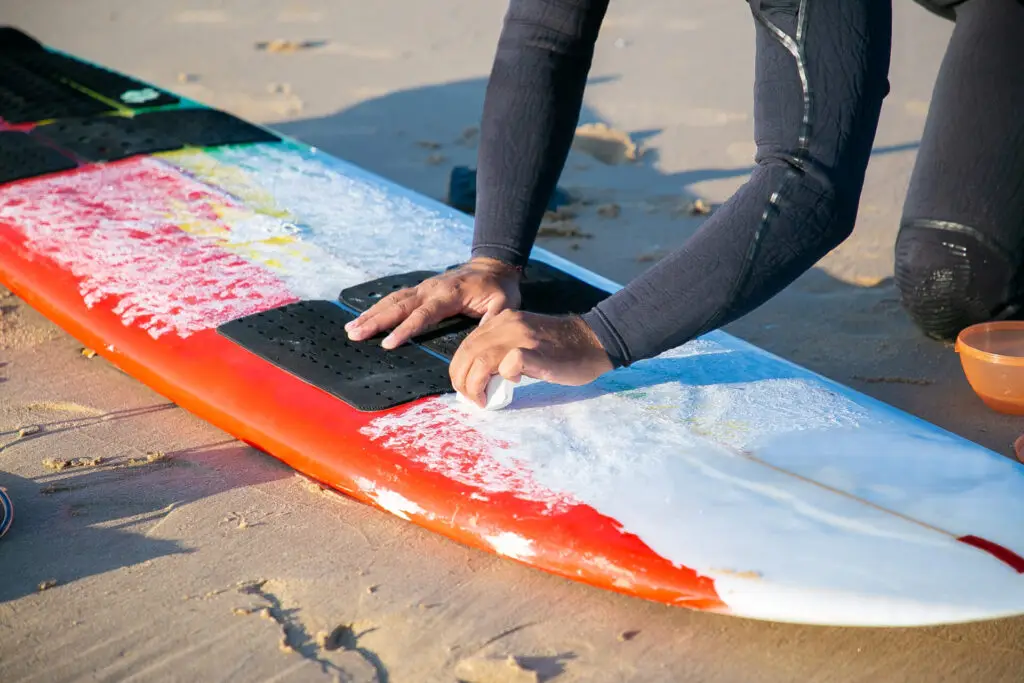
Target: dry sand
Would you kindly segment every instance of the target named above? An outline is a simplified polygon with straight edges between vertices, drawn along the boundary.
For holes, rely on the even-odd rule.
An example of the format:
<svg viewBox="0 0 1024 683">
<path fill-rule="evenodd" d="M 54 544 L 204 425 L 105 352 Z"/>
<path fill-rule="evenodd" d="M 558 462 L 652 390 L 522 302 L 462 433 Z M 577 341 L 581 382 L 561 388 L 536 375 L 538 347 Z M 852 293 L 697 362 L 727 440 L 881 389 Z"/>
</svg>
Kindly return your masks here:
<svg viewBox="0 0 1024 683">
<path fill-rule="evenodd" d="M 0 475 L 16 503 L 16 523 L 0 547 L 0 681 L 130 680 L 420 681 L 1019 681 L 1024 675 L 1024 620 L 896 631 L 797 627 L 688 612 L 588 588 L 462 546 L 310 484 L 281 465 L 172 405 L 94 356 L 6 292 L 0 291 Z M 467 0 L 346 2 L 336 0 L 248 1 L 6 0 L 1 18 L 66 49 L 280 129 L 430 195 L 443 199 L 451 166 L 474 163 L 475 128 L 504 3 Z M 582 120 L 629 134 L 626 141 L 593 125 L 587 130 L 605 140 L 577 145 L 561 182 L 580 199 L 570 220 L 578 232 L 552 230 L 542 244 L 614 279 L 627 280 L 687 237 L 703 219 L 693 200 L 713 208 L 743 182 L 751 164 L 752 23 L 743 3 L 618 0 L 607 19 Z M 767 306 L 729 329 L 759 345 L 1009 455 L 1022 422 L 988 412 L 969 391 L 950 347 L 917 336 L 899 309 L 891 278 L 892 242 L 934 75 L 951 27 L 908 2 L 897 4 L 892 83 L 854 237 Z"/>
</svg>

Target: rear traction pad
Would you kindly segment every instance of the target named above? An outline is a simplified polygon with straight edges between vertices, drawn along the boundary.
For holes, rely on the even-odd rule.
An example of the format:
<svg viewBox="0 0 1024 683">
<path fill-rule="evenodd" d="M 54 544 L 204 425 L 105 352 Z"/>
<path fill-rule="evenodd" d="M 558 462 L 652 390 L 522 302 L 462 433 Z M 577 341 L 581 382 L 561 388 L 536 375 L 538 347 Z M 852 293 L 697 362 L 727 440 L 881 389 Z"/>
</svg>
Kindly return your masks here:
<svg viewBox="0 0 1024 683">
<path fill-rule="evenodd" d="M 34 73 L 9 53 L 0 53 L 0 119 L 12 124 L 28 123 L 64 117 L 89 116 L 111 111 L 112 107 L 64 84 L 47 79 Z"/>
<path fill-rule="evenodd" d="M 48 50 L 32 37 L 14 28 L 0 26 L 0 118 L 12 124 L 30 123 L 59 118 L 89 116 L 111 111 L 117 106 L 134 110 L 176 104 L 181 100 L 177 96 L 130 77 L 67 55 Z"/>
<path fill-rule="evenodd" d="M 334 303 L 327 301 L 302 301 L 241 318 L 221 325 L 218 332 L 260 357 L 307 382 L 331 394 L 360 411 L 376 411 L 388 409 L 420 398 L 452 392 L 447 363 L 415 345 L 406 345 L 391 351 L 381 349 L 379 339 L 350 343 L 343 326 L 355 317 Z"/>
</svg>

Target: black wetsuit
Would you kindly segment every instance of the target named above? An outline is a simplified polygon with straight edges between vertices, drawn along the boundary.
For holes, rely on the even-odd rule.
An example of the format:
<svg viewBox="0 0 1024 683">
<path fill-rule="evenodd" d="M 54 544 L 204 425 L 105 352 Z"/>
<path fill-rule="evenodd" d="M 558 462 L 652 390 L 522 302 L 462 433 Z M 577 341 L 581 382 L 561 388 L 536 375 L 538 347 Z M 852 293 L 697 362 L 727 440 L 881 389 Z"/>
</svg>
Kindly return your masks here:
<svg viewBox="0 0 1024 683">
<path fill-rule="evenodd" d="M 650 357 L 743 316 L 783 289 L 851 234 L 883 100 L 888 92 L 892 18 L 890 0 L 748 0 L 756 24 L 755 131 L 757 164 L 749 180 L 703 224 L 690 240 L 584 316 L 617 366 Z M 947 338 L 969 323 L 1014 314 L 1022 294 L 1021 272 L 1024 261 L 1024 7 L 1019 0 L 970 0 L 921 2 L 956 21 L 931 104 L 897 243 L 896 277 L 907 311 L 929 335 Z M 565 163 L 579 115 L 593 50 L 609 0 L 510 0 L 485 99 L 479 154 L 474 254 L 523 265 L 533 245 L 545 207 Z"/>
</svg>

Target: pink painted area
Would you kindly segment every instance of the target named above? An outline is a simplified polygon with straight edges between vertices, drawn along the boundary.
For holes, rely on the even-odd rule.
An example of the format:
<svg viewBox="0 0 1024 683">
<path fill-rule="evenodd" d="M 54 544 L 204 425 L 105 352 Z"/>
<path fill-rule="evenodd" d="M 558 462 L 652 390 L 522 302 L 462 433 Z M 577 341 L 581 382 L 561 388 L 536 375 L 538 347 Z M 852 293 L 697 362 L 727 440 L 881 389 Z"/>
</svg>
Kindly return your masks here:
<svg viewBox="0 0 1024 683">
<path fill-rule="evenodd" d="M 261 265 L 250 262 L 220 245 L 215 238 L 192 235 L 180 229 L 183 220 L 226 228 L 218 219 L 217 206 L 246 210 L 231 198 L 153 160 L 138 158 L 112 164 L 86 167 L 73 172 L 0 186 L 0 219 L 23 232 L 25 249 L 53 260 L 77 278 L 81 295 L 89 308 L 102 301 L 110 304 L 125 325 L 139 326 L 155 338 L 170 333 L 183 338 L 248 314 L 263 311 L 298 299 L 282 281 Z"/>
</svg>

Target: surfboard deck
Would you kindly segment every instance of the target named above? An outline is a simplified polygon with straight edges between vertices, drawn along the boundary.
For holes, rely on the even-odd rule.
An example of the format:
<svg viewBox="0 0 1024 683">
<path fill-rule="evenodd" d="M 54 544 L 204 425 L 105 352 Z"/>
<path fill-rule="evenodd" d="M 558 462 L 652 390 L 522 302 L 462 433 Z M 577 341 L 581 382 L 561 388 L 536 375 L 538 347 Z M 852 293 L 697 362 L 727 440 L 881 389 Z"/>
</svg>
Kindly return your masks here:
<svg viewBox="0 0 1024 683">
<path fill-rule="evenodd" d="M 129 374 L 204 419 L 325 484 L 459 542 L 574 580 L 667 604 L 752 618 L 825 625 L 901 626 L 970 621 L 1024 614 L 1024 466 L 719 331 L 578 388 L 524 380 L 511 407 L 499 412 L 478 412 L 443 392 L 384 409 L 361 410 L 226 335 L 225 327 L 265 313 L 323 302 L 340 307 L 339 292 L 393 274 L 443 269 L 468 257 L 472 218 L 318 150 L 154 87 L 20 38 L 0 42 L 0 120 L 0 281 L 71 334 Z M 620 286 L 538 248 L 533 258 L 609 294 Z"/>
</svg>

